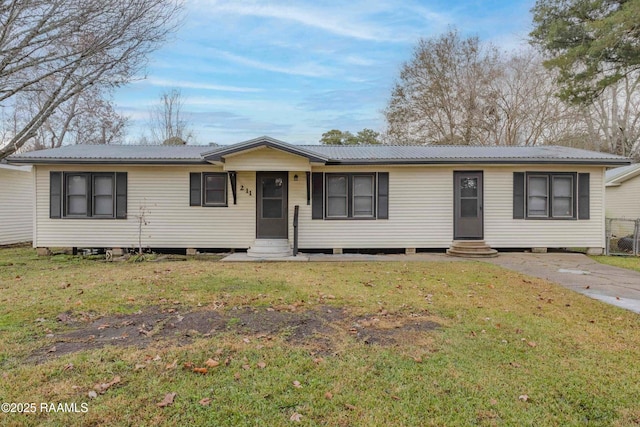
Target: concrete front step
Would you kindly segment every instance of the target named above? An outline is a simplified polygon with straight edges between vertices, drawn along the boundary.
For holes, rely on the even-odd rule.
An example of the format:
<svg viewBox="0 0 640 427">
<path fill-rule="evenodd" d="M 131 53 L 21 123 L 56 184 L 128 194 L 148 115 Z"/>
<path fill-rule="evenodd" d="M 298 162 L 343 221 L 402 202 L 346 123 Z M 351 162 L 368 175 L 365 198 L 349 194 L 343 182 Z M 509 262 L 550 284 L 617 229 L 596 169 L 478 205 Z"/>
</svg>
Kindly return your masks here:
<svg viewBox="0 0 640 427">
<path fill-rule="evenodd" d="M 492 249 L 482 240 L 454 240 L 450 248 L 446 252 L 448 255 L 464 257 L 472 257 L 476 258 L 491 257 L 495 257 L 498 253 L 496 250 Z"/>
<path fill-rule="evenodd" d="M 292 256 L 292 250 L 287 239 L 256 239 L 253 245 L 247 251 L 247 256 L 257 258 L 278 258 Z"/>
<path fill-rule="evenodd" d="M 472 252 L 464 251 L 453 249 L 447 249 L 446 254 L 453 256 L 464 257 L 479 258 L 494 257 L 498 256 L 498 251 L 494 249 L 489 249 L 483 252 Z"/>
</svg>

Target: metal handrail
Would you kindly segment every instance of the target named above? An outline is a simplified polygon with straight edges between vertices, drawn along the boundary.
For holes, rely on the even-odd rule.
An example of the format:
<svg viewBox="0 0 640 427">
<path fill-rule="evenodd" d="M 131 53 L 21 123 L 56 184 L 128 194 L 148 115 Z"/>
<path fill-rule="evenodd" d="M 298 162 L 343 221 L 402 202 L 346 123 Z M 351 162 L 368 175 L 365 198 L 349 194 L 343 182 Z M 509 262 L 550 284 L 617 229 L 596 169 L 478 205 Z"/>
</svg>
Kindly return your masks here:
<svg viewBox="0 0 640 427">
<path fill-rule="evenodd" d="M 299 210 L 299 206 L 295 204 L 294 208 L 293 227 L 294 234 L 293 239 L 293 256 L 297 256 L 298 252 L 298 224 Z"/>
</svg>

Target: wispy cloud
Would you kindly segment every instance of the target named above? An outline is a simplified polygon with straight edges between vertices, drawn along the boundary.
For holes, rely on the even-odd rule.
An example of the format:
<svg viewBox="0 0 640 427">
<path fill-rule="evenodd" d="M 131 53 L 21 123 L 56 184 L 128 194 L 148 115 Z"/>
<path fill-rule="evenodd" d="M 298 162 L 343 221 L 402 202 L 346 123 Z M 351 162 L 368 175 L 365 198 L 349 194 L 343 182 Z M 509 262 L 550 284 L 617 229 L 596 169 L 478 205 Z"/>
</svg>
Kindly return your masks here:
<svg viewBox="0 0 640 427">
<path fill-rule="evenodd" d="M 256 88 L 220 85 L 211 84 L 199 82 L 165 79 L 151 77 L 137 82 L 138 83 L 146 83 L 155 86 L 177 88 L 183 88 L 204 90 L 248 93 L 257 92 L 261 92 L 263 89 Z"/>
<path fill-rule="evenodd" d="M 297 75 L 309 77 L 326 77 L 335 74 L 335 70 L 317 63 L 311 62 L 300 63 L 290 66 L 282 66 L 250 58 L 220 50 L 213 50 L 216 56 L 238 64 L 267 71 L 292 75 Z"/>
<path fill-rule="evenodd" d="M 333 9 L 330 14 L 325 10 L 315 7 L 311 8 L 307 5 L 304 9 L 285 5 L 268 4 L 248 2 L 230 1 L 201 1 L 200 3 L 212 12 L 223 12 L 240 15 L 269 18 L 292 21 L 303 25 L 320 29 L 333 34 L 362 40 L 381 41 L 400 41 L 401 39 L 383 30 L 379 25 L 375 25 L 364 22 L 355 21 L 346 16 L 342 17 Z"/>
</svg>

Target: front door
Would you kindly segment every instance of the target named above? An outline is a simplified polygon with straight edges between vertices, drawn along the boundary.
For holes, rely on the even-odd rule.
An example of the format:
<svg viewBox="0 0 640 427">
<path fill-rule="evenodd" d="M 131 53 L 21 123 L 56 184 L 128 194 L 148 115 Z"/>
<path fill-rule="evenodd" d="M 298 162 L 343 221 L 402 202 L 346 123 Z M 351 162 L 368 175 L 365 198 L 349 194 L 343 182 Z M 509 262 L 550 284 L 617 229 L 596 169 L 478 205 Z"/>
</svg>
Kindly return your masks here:
<svg viewBox="0 0 640 427">
<path fill-rule="evenodd" d="M 258 172 L 256 185 L 257 193 L 256 205 L 257 213 L 257 229 L 256 238 L 281 239 L 285 239 L 288 237 L 287 222 L 288 214 L 287 210 L 288 202 L 287 194 L 288 174 L 285 172 Z"/>
<path fill-rule="evenodd" d="M 454 239 L 467 240 L 483 240 L 483 172 L 472 172 L 460 171 L 454 173 Z"/>
</svg>

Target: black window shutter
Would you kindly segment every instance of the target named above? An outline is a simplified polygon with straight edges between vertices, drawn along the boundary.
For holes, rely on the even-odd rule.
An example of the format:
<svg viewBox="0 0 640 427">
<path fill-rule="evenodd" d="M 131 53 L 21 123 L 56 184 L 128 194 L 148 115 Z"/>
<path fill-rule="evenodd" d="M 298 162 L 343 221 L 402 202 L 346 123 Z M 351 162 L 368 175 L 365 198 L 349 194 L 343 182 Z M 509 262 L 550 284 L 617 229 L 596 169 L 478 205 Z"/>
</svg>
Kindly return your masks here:
<svg viewBox="0 0 640 427">
<path fill-rule="evenodd" d="M 578 173 L 578 219 L 590 219 L 590 173 Z"/>
<path fill-rule="evenodd" d="M 521 172 L 513 172 L 513 219 L 525 219 L 525 173 Z"/>
<path fill-rule="evenodd" d="M 323 214 L 324 210 L 323 203 L 324 198 L 323 191 L 323 173 L 312 173 L 312 219 L 323 219 Z"/>
<path fill-rule="evenodd" d="M 50 172 L 50 218 L 61 218 L 62 214 L 62 172 Z"/>
<path fill-rule="evenodd" d="M 127 219 L 127 172 L 117 172 L 115 175 L 115 189 L 116 211 L 116 219 Z"/>
<path fill-rule="evenodd" d="M 378 175 L 378 210 L 377 219 L 389 219 L 388 213 L 389 179 L 389 172 L 379 172 Z"/>
<path fill-rule="evenodd" d="M 202 180 L 201 173 L 190 173 L 190 206 L 201 206 L 202 202 L 202 197 L 201 186 Z"/>
</svg>

